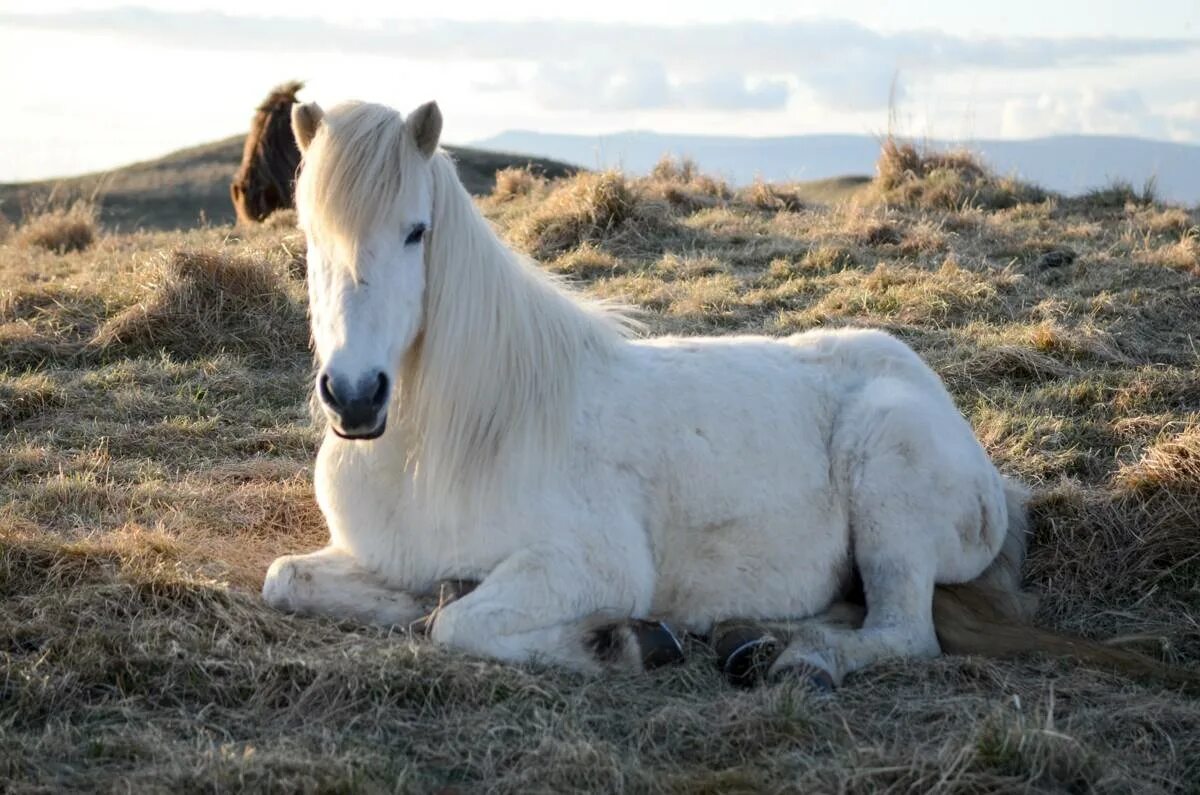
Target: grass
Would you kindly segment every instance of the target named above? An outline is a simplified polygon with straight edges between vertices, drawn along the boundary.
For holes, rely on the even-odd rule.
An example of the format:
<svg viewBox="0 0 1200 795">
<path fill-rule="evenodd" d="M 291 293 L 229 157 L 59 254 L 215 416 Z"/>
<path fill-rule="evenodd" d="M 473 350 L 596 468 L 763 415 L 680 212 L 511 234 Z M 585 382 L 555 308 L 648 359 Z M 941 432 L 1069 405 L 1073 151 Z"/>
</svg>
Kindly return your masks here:
<svg viewBox="0 0 1200 795">
<path fill-rule="evenodd" d="M 902 142 L 889 136 L 883 143 L 877 166 L 876 186 L 883 200 L 900 204 L 943 209 L 961 209 L 965 207 L 979 207 L 992 210 L 1010 208 L 1021 204 L 1040 202 L 1047 195 L 1037 187 L 991 173 L 975 155 L 966 150 L 948 151 L 922 151 L 912 143 Z"/>
<path fill-rule="evenodd" d="M 255 594 L 273 555 L 319 547 L 326 534 L 310 488 L 317 437 L 307 409 L 311 365 L 304 317 L 303 244 L 288 215 L 250 231 L 215 225 L 177 232 L 102 232 L 86 249 L 61 253 L 0 236 L 0 787 L 15 792 L 91 790 L 454 791 L 808 792 L 1187 791 L 1200 779 L 1200 702 L 1189 696 L 1059 661 L 955 659 L 884 663 L 852 677 L 834 697 L 820 698 L 792 684 L 736 692 L 723 683 L 707 650 L 693 641 L 688 664 L 643 678 L 597 679 L 471 660 L 401 633 L 275 614 Z M 547 182 L 529 172 L 507 174 L 480 204 L 505 236 L 590 293 L 632 303 L 654 333 L 786 333 L 816 326 L 866 325 L 888 329 L 914 346 L 938 370 L 999 467 L 1033 486 L 1034 537 L 1026 576 L 1041 596 L 1039 623 L 1136 648 L 1193 670 L 1200 664 L 1200 287 L 1195 259 L 1197 212 L 1143 201 L 1068 200 L 1020 187 L 994 202 L 995 178 L 963 161 L 898 161 L 885 150 L 879 181 L 835 204 L 761 202 L 674 160 L 641 180 L 610 172 Z M 1073 251 L 1052 268 L 1039 264 L 1047 251 Z M 760 186 L 766 197 L 792 186 Z"/>
<path fill-rule="evenodd" d="M 15 236 L 16 245 L 27 247 L 37 247 L 56 253 L 64 253 L 83 250 L 92 245 L 98 233 L 97 210 L 92 203 L 80 200 L 66 207 L 51 208 L 31 214 L 24 219 Z"/>
</svg>

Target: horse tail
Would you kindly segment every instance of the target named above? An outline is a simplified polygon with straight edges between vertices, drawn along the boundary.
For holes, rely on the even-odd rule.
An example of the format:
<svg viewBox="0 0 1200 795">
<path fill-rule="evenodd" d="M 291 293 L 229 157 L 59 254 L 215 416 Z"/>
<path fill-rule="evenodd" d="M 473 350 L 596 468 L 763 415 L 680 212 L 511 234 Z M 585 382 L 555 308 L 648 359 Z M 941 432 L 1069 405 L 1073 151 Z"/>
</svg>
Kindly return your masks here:
<svg viewBox="0 0 1200 795">
<path fill-rule="evenodd" d="M 1028 522 L 1025 507 L 1026 493 L 1015 484 L 1006 483 L 1006 494 L 1009 522 L 1006 538 L 996 558 L 978 578 L 965 584 L 936 586 L 933 600 L 933 619 L 943 653 L 1003 657 L 1032 652 L 1073 659 L 1099 668 L 1200 692 L 1200 673 L 1166 665 L 1148 656 L 1070 635 L 1041 629 L 1030 624 L 1037 600 L 1020 589 L 1020 572 L 1027 546 Z"/>
</svg>

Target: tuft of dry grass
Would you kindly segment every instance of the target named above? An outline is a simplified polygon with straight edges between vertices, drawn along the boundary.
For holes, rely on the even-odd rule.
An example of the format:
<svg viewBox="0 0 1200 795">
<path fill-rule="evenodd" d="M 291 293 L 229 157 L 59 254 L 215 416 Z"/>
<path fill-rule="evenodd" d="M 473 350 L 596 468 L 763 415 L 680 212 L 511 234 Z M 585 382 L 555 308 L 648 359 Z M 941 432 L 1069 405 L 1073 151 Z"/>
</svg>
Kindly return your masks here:
<svg viewBox="0 0 1200 795">
<path fill-rule="evenodd" d="M 1108 185 L 1090 190 L 1080 197 L 1079 201 L 1096 208 L 1105 209 L 1123 209 L 1128 206 L 1149 205 L 1155 204 L 1157 200 L 1157 188 L 1154 180 L 1150 179 L 1145 183 L 1140 191 L 1134 188 L 1132 184 L 1124 180 L 1115 180 Z"/>
<path fill-rule="evenodd" d="M 286 277 L 260 262 L 215 250 L 179 250 L 164 258 L 146 298 L 103 323 L 90 343 L 101 350 L 146 351 L 166 350 L 188 357 L 235 349 L 268 360 L 280 355 L 304 350 L 308 346 L 304 310 L 291 296 L 284 282 Z"/>
<path fill-rule="evenodd" d="M 663 182 L 688 184 L 702 174 L 694 160 L 688 157 L 676 157 L 666 153 L 652 168 L 649 176 L 651 180 Z"/>
<path fill-rule="evenodd" d="M 539 259 L 549 259 L 587 243 L 599 245 L 615 253 L 633 250 L 660 250 L 662 237 L 671 223 L 669 203 L 649 195 L 644 184 L 628 179 L 618 171 L 598 172 L 583 172 L 559 182 L 544 200 L 532 202 L 532 207 L 516 207 L 519 218 L 510 228 L 509 238 Z"/>
<path fill-rule="evenodd" d="M 517 197 L 526 196 L 545 185 L 546 180 L 527 167 L 508 167 L 495 172 L 495 185 L 491 193 L 491 198 L 496 201 L 507 201 Z"/>
<path fill-rule="evenodd" d="M 261 223 L 269 229 L 294 230 L 298 228 L 298 216 L 297 211 L 293 208 L 281 208 L 270 213 Z"/>
<path fill-rule="evenodd" d="M 740 192 L 740 197 L 749 205 L 760 210 L 774 212 L 797 212 L 804 209 L 804 204 L 797 192 L 784 186 L 757 179 L 751 186 Z"/>
<path fill-rule="evenodd" d="M 974 154 L 964 150 L 948 151 L 921 151 L 913 143 L 901 142 L 890 136 L 883 142 L 877 165 L 876 188 L 882 201 L 896 204 L 953 210 L 974 207 L 990 210 L 1008 209 L 1023 203 L 1043 202 L 1048 194 L 1038 188 L 1011 178 L 994 176 Z"/>
<path fill-rule="evenodd" d="M 1192 513 L 1200 523 L 1200 424 L 1191 424 L 1176 433 L 1156 441 L 1148 447 L 1144 455 L 1135 463 L 1124 466 L 1115 476 L 1115 484 L 1121 489 L 1140 494 L 1167 490 L 1179 497 L 1186 497 L 1196 500 Z"/>
<path fill-rule="evenodd" d="M 696 163 L 688 157 L 677 158 L 668 154 L 663 156 L 652 169 L 649 175 L 640 181 L 641 190 L 647 196 L 663 200 L 674 209 L 685 212 L 692 212 L 725 204 L 734 195 L 725 181 L 700 172 Z"/>
<path fill-rule="evenodd" d="M 593 243 L 585 243 L 561 255 L 546 265 L 551 272 L 572 276 L 579 279 L 588 279 L 604 276 L 615 275 L 623 270 L 620 261 L 610 254 L 598 248 Z"/>
<path fill-rule="evenodd" d="M 84 250 L 91 246 L 99 234 L 97 209 L 92 203 L 80 200 L 73 203 L 68 207 L 46 209 L 24 219 L 15 235 L 15 241 L 19 246 L 40 248 L 59 254 Z"/>
</svg>

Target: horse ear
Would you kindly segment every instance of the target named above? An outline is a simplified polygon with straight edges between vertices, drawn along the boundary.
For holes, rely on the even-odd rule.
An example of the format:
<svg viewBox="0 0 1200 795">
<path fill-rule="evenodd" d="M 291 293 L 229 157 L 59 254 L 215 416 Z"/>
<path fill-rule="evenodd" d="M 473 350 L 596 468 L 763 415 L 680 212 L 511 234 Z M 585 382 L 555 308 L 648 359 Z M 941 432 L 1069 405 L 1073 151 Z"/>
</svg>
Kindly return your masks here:
<svg viewBox="0 0 1200 795">
<path fill-rule="evenodd" d="M 442 115 L 436 102 L 431 101 L 422 105 L 412 112 L 408 118 L 407 125 L 418 148 L 426 158 L 431 157 L 436 150 L 442 129 Z"/>
<path fill-rule="evenodd" d="M 291 112 L 292 129 L 299 148 L 302 153 L 306 151 L 314 137 L 325 113 L 318 104 L 314 102 L 299 104 L 293 104 Z"/>
</svg>

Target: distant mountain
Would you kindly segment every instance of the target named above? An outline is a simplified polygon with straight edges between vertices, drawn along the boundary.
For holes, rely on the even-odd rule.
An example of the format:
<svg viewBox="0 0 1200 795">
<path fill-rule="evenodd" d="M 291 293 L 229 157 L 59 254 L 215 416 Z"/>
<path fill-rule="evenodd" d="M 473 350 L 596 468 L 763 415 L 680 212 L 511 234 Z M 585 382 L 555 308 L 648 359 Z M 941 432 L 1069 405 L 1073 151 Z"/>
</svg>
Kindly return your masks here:
<svg viewBox="0 0 1200 795">
<path fill-rule="evenodd" d="M 26 207 L 37 207 L 50 193 L 62 197 L 97 197 L 101 210 L 101 218 L 108 225 L 127 229 L 136 228 L 167 229 L 192 227 L 204 221 L 220 224 L 234 223 L 235 218 L 229 192 L 229 184 L 241 160 L 244 136 L 239 135 L 178 151 L 160 158 L 94 174 L 36 182 L 0 184 L 0 211 L 15 222 Z M 496 170 L 506 167 L 527 165 L 551 178 L 576 172 L 574 167 L 544 158 L 510 154 L 467 147 L 448 146 L 447 150 L 454 157 L 463 183 L 472 194 L 488 194 L 494 185 Z"/>
<path fill-rule="evenodd" d="M 691 156 L 703 170 L 742 184 L 760 177 L 767 180 L 815 180 L 844 175 L 873 173 L 880 146 L 878 137 L 861 135 L 810 135 L 768 138 L 748 138 L 678 135 L 636 131 L 597 136 L 540 133 L 518 130 L 505 132 L 473 144 L 483 148 L 535 153 L 591 168 L 619 167 L 635 173 L 646 173 L 664 153 Z M 941 141 L 920 142 L 936 148 L 965 147 L 979 153 L 996 172 L 1014 175 L 1058 192 L 1074 195 L 1121 179 L 1140 189 L 1148 178 L 1156 178 L 1158 194 L 1162 199 L 1188 204 L 1200 203 L 1200 146 L 1115 136 L 1060 136 L 1025 140 L 982 140 L 957 144 Z"/>
</svg>

